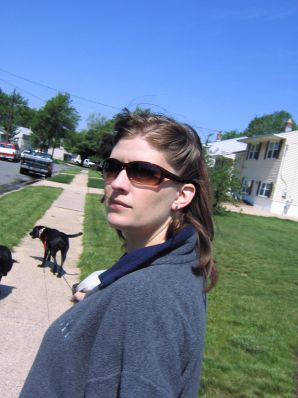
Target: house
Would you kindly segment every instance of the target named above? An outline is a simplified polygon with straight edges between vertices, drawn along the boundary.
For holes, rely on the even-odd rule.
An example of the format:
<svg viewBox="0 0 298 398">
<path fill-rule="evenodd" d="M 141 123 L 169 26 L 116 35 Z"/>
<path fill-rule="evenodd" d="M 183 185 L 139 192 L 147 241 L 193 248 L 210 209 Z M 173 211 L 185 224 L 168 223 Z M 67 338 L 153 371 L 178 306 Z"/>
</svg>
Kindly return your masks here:
<svg viewBox="0 0 298 398">
<path fill-rule="evenodd" d="M 17 127 L 15 131 L 15 134 L 13 138 L 13 141 L 17 142 L 21 151 L 25 150 L 26 149 L 30 149 L 32 145 L 31 145 L 29 137 L 32 133 L 32 132 L 33 131 L 28 128 L 22 127 Z M 52 154 L 53 152 L 53 158 L 58 160 L 67 161 L 71 160 L 72 156 L 72 154 L 66 151 L 63 146 L 54 149 L 54 152 L 52 147 L 48 149 L 48 153 Z"/>
<path fill-rule="evenodd" d="M 73 155 L 65 150 L 63 146 L 59 146 L 59 147 L 54 148 L 56 149 L 50 148 L 48 149 L 48 153 L 52 154 L 53 152 L 53 158 L 58 160 L 65 161 L 69 161 L 72 159 Z"/>
<path fill-rule="evenodd" d="M 26 150 L 31 148 L 29 137 L 32 132 L 29 128 L 23 127 L 17 127 L 15 131 L 15 134 L 13 138 L 13 141 L 17 142 L 19 147 L 21 151 Z"/>
<path fill-rule="evenodd" d="M 0 141 L 7 141 L 7 133 L 5 129 L 4 128 L 0 126 Z"/>
<path fill-rule="evenodd" d="M 285 132 L 273 134 L 243 138 L 239 141 L 247 144 L 246 154 L 239 161 L 240 176 L 242 177 L 242 192 L 244 201 L 259 208 L 270 212 L 277 215 L 284 215 L 298 219 L 298 131 L 291 131 L 287 128 Z"/>
<path fill-rule="evenodd" d="M 208 152 L 211 157 L 215 159 L 219 156 L 223 156 L 233 160 L 235 169 L 237 175 L 240 176 L 240 171 L 242 164 L 242 160 L 246 151 L 247 145 L 246 143 L 240 141 L 240 136 L 239 138 L 234 138 L 225 140 L 221 140 L 221 135 L 218 133 L 216 141 L 207 144 L 208 148 Z M 241 137 L 242 138 L 247 138 L 245 137 Z"/>
</svg>

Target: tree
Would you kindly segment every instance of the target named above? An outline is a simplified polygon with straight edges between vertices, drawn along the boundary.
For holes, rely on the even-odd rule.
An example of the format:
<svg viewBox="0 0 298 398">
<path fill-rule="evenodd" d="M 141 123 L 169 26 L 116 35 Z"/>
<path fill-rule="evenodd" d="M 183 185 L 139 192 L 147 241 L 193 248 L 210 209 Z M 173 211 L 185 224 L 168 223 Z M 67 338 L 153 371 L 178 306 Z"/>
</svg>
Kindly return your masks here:
<svg viewBox="0 0 298 398">
<path fill-rule="evenodd" d="M 51 146 L 53 149 L 53 153 L 55 148 L 61 145 L 61 141 L 74 131 L 77 125 L 79 118 L 78 114 L 75 108 L 71 106 L 71 102 L 69 94 L 63 94 L 59 93 L 57 96 L 47 101 L 44 107 L 38 111 L 32 125 L 33 134 L 32 135 L 32 144 L 42 150 L 46 150 Z"/>
<path fill-rule="evenodd" d="M 208 170 L 211 186 L 213 202 L 213 209 L 215 214 L 221 213 L 225 211 L 222 205 L 225 202 L 235 202 L 240 194 L 241 187 L 241 183 L 235 172 L 234 163 L 233 159 L 227 158 L 223 156 L 215 156 L 210 154 L 208 144 L 208 137 L 204 147 L 204 155 Z"/>
<path fill-rule="evenodd" d="M 292 115 L 286 111 L 278 111 L 280 112 L 275 112 L 271 114 L 265 115 L 261 117 L 255 117 L 249 124 L 247 128 L 243 133 L 248 136 L 269 134 L 276 133 L 280 133 L 284 130 L 286 122 L 290 117 L 293 121 L 293 129 L 296 130 L 297 126 L 293 119 Z"/>
<path fill-rule="evenodd" d="M 12 137 L 14 131 L 17 126 L 30 127 L 34 118 L 36 111 L 28 106 L 28 102 L 18 93 L 14 90 L 11 95 L 4 93 L 0 88 L 0 125 L 7 131 L 8 139 Z"/>
<path fill-rule="evenodd" d="M 236 131 L 238 130 L 232 130 L 225 132 L 221 133 L 221 140 L 225 140 L 233 138 L 237 138 L 243 136 L 243 133 L 241 132 Z"/>
<path fill-rule="evenodd" d="M 87 158 L 91 158 L 95 160 L 99 160 L 103 158 L 102 145 L 102 141 L 105 136 L 109 135 L 113 132 L 115 123 L 114 118 L 108 119 L 98 114 L 92 113 L 88 118 L 87 129 L 83 130 L 78 133 L 74 133 L 68 138 L 66 144 L 66 148 L 72 152 L 79 154 L 82 162 Z"/>
</svg>

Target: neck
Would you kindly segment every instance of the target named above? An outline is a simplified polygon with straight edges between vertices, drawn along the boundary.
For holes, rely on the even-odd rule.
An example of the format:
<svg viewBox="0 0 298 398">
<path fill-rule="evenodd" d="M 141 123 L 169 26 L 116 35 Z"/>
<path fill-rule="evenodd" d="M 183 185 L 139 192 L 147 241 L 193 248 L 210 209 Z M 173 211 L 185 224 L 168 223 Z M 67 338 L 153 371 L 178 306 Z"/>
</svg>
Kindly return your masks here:
<svg viewBox="0 0 298 398">
<path fill-rule="evenodd" d="M 144 235 L 141 234 L 140 231 L 133 231 L 135 232 L 128 231 L 125 233 L 125 237 L 127 245 L 127 251 L 130 252 L 139 248 L 151 246 L 156 245 L 162 243 L 166 241 L 166 236 L 168 228 L 171 222 L 171 217 L 169 217 L 158 229 Z"/>
</svg>

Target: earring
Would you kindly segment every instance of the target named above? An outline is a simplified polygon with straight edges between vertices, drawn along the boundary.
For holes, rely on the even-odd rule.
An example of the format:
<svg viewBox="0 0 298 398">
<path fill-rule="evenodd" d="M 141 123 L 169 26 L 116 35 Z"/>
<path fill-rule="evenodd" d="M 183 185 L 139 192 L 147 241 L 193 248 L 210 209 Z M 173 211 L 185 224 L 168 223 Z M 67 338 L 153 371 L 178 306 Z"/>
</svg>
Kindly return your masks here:
<svg viewBox="0 0 298 398">
<path fill-rule="evenodd" d="M 178 210 L 179 208 L 179 206 L 177 204 L 175 207 L 175 210 Z"/>
</svg>

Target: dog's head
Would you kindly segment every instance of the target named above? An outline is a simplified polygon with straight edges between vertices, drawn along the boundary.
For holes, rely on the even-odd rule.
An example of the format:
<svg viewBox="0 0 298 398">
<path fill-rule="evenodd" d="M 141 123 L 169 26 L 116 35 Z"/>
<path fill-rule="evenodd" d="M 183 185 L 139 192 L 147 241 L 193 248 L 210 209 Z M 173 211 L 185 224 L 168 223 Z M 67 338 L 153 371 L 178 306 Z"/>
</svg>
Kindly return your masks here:
<svg viewBox="0 0 298 398">
<path fill-rule="evenodd" d="M 46 227 L 43 226 L 35 226 L 29 234 L 32 238 L 32 239 L 39 238 L 40 234 L 40 231 Z"/>
</svg>

